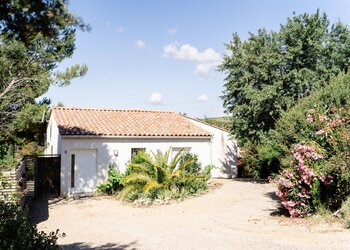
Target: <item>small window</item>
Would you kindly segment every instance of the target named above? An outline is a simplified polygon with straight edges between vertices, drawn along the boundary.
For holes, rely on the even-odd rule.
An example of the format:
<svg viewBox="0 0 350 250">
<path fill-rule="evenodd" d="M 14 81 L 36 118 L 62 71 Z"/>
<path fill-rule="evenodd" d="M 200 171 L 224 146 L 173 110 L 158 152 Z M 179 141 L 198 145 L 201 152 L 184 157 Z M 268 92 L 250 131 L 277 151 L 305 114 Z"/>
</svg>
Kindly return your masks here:
<svg viewBox="0 0 350 250">
<path fill-rule="evenodd" d="M 134 154 L 138 154 L 140 152 L 145 152 L 146 149 L 144 148 L 132 148 L 131 151 L 131 158 Z"/>
<path fill-rule="evenodd" d="M 72 154 L 71 157 L 71 187 L 74 188 L 75 172 L 75 154 Z"/>
</svg>

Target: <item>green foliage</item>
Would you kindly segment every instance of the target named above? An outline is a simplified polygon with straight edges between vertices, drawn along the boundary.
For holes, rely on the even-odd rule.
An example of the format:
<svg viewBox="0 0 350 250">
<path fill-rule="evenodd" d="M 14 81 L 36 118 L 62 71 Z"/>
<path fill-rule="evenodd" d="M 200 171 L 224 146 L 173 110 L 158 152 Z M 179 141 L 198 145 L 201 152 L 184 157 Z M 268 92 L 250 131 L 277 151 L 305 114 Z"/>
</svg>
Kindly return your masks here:
<svg viewBox="0 0 350 250">
<path fill-rule="evenodd" d="M 0 171 L 13 169 L 18 163 L 18 160 L 16 159 L 12 156 L 8 157 L 7 157 L 0 159 Z"/>
<path fill-rule="evenodd" d="M 87 70 L 86 65 L 75 65 L 61 72 L 56 70 L 63 59 L 72 57 L 75 47 L 75 33 L 77 28 L 88 30 L 88 26 L 83 23 L 81 19 L 69 12 L 65 1 L 59 0 L 40 1 L 18 0 L 0 1 L 0 143 L 15 143 L 19 139 L 39 142 L 39 134 L 42 134 L 41 116 L 47 107 L 41 104 L 36 104 L 35 99 L 45 94 L 51 85 L 64 86 L 69 84 L 71 79 L 84 75 Z"/>
<path fill-rule="evenodd" d="M 281 154 L 279 146 L 275 141 L 271 140 L 266 140 L 261 144 L 257 145 L 251 144 L 247 144 L 244 151 L 241 153 L 242 155 L 238 162 L 238 176 L 242 178 L 265 179 L 272 175 L 277 173 L 280 169 L 280 158 Z"/>
<path fill-rule="evenodd" d="M 198 119 L 203 121 L 205 121 L 204 122 L 219 128 L 223 129 L 227 131 L 229 131 L 231 130 L 232 122 L 232 118 L 230 117 L 209 117 L 211 118 L 206 117 L 203 119 Z"/>
<path fill-rule="evenodd" d="M 25 145 L 20 147 L 20 148 L 17 152 L 17 154 L 21 157 L 28 155 L 34 155 L 43 154 L 44 152 L 45 147 L 38 144 L 39 143 L 34 142 L 30 142 L 26 144 Z"/>
<path fill-rule="evenodd" d="M 15 159 L 14 154 L 14 148 L 13 144 L 7 145 L 3 145 L 0 145 L 0 174 L 2 170 L 9 170 L 13 168 L 17 165 L 18 161 L 18 159 Z"/>
<path fill-rule="evenodd" d="M 114 194 L 119 191 L 123 188 L 123 184 L 122 186 L 121 182 L 124 176 L 120 173 L 119 169 L 115 168 L 114 166 L 110 165 L 108 171 L 108 176 L 107 181 L 101 184 L 97 187 L 97 191 L 110 195 Z"/>
<path fill-rule="evenodd" d="M 271 133 L 273 138 L 280 147 L 284 156 L 287 156 L 289 151 L 292 147 L 293 144 L 304 141 L 315 140 L 317 136 L 315 133 L 315 127 L 311 127 L 311 124 L 307 122 L 306 117 L 310 109 L 314 109 L 321 113 L 329 110 L 333 107 L 339 107 L 349 105 L 350 87 L 350 74 L 345 75 L 341 75 L 338 77 L 333 79 L 329 85 L 320 89 L 302 100 L 288 111 L 283 113 L 277 122 L 276 127 Z M 284 165 L 288 164 L 288 158 L 283 161 Z"/>
<path fill-rule="evenodd" d="M 292 217 L 301 217 L 314 212 L 320 208 L 325 208 L 331 210 L 335 210 L 339 208 L 344 201 L 350 194 L 350 108 L 349 104 L 350 99 L 346 99 L 344 105 L 339 107 L 330 107 L 326 112 L 320 112 L 314 109 L 309 110 L 304 119 L 308 122 L 305 126 L 305 133 L 301 136 L 307 143 L 306 145 L 296 144 L 292 154 L 294 158 L 287 166 L 277 178 L 277 184 L 278 188 L 277 193 L 280 198 Z"/>
<path fill-rule="evenodd" d="M 25 0 L 11 0 L 7 1 L 1 1 L 0 6 L 0 32 L 7 35 L 7 36 L 23 43 L 29 48 L 40 33 L 42 37 L 41 43 L 43 43 L 47 52 L 50 56 L 50 60 L 49 65 L 54 64 L 58 61 L 62 61 L 64 58 L 72 56 L 74 49 L 75 33 L 77 28 L 84 30 L 88 30 L 91 28 L 82 22 L 82 19 L 69 12 L 66 0 L 39 0 L 35 1 Z"/>
<path fill-rule="evenodd" d="M 59 249 L 59 247 L 56 242 L 57 242 L 57 238 L 58 230 L 47 235 L 43 232 L 38 231 L 35 225 L 31 225 L 26 214 L 22 210 L 19 206 L 15 204 L 10 202 L 6 203 L 0 200 L 0 249 L 28 249 L 32 250 L 43 249 Z"/>
<path fill-rule="evenodd" d="M 126 187 L 122 191 L 122 196 L 125 200 L 132 201 L 142 198 L 147 198 L 151 200 L 168 198 L 171 199 L 182 198 L 202 191 L 207 189 L 207 181 L 210 177 L 210 173 L 211 167 L 206 167 L 203 171 L 198 161 L 197 156 L 187 153 L 182 153 L 182 151 L 176 154 L 170 162 L 170 155 L 171 149 L 170 149 L 164 154 L 159 151 L 152 156 L 144 152 L 139 152 L 138 154 L 134 155 L 130 163 L 128 164 L 125 176 L 122 180 L 122 184 Z"/>
<path fill-rule="evenodd" d="M 269 32 L 264 29 L 258 30 L 257 34 L 251 34 L 246 41 L 242 41 L 236 33 L 226 46 L 229 52 L 218 69 L 226 74 L 224 89 L 222 98 L 227 111 L 233 116 L 233 125 L 232 129 L 242 145 L 248 143 L 259 144 L 269 136 L 269 132 L 274 128 L 282 113 L 290 109 L 300 100 L 328 84 L 331 78 L 341 72 L 347 72 L 350 58 L 350 31 L 348 27 L 339 22 L 331 26 L 326 14 L 320 14 L 318 10 L 315 14 L 305 14 L 297 15 L 287 19 L 278 32 Z"/>
</svg>

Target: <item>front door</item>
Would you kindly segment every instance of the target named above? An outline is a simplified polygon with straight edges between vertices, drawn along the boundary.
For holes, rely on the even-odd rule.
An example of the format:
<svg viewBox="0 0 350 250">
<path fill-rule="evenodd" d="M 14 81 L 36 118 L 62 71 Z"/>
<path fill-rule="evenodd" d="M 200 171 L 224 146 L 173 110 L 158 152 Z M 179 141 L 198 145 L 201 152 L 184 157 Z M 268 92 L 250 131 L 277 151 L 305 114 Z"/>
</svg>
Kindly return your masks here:
<svg viewBox="0 0 350 250">
<path fill-rule="evenodd" d="M 87 193 L 94 192 L 96 187 L 97 163 L 97 149 L 81 149 L 72 151 L 72 156 L 71 161 L 72 159 L 71 180 L 72 184 L 71 188 L 73 193 Z"/>
</svg>

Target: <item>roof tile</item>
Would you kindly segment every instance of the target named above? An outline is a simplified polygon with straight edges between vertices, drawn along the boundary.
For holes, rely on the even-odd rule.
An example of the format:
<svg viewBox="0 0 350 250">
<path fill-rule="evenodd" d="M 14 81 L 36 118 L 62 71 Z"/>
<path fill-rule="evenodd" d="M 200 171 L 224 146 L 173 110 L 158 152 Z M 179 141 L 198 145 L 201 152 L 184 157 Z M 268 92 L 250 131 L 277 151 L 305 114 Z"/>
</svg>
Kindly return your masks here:
<svg viewBox="0 0 350 250">
<path fill-rule="evenodd" d="M 212 136 L 209 132 L 201 128 L 193 123 L 188 119 L 174 112 L 138 110 L 124 110 L 102 109 L 54 107 L 52 111 L 61 135 L 94 135 L 117 136 L 175 136 L 199 136 L 197 137 Z"/>
</svg>

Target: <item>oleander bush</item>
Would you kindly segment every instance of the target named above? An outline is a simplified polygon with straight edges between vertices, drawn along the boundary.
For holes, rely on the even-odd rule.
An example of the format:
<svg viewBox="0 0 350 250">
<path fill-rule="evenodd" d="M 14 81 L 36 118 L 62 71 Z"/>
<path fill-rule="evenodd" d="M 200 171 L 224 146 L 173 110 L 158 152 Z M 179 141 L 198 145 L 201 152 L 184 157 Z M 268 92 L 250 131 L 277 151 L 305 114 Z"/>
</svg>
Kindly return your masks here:
<svg viewBox="0 0 350 250">
<path fill-rule="evenodd" d="M 277 189 L 276 194 L 281 198 L 282 204 L 288 211 L 291 217 L 302 217 L 311 214 L 321 207 L 331 210 L 339 209 L 342 203 L 350 196 L 350 114 L 349 99 L 341 106 L 330 107 L 327 111 L 320 112 L 314 109 L 309 109 L 305 118 L 306 124 L 305 129 L 310 135 L 304 137 L 309 139 L 301 144 L 296 144 L 291 152 L 292 156 L 288 167 L 284 169 L 274 180 L 277 185 Z"/>
</svg>

